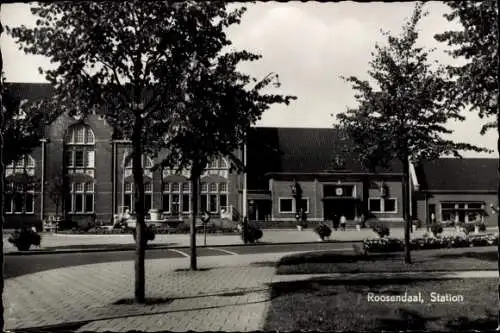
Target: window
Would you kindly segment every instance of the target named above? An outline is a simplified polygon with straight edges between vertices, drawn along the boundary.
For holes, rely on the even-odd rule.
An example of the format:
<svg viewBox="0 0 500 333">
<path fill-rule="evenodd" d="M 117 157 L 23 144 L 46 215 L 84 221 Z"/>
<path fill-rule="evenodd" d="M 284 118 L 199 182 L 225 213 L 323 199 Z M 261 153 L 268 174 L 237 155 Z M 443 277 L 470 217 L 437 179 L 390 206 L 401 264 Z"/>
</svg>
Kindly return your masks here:
<svg viewBox="0 0 500 333">
<path fill-rule="evenodd" d="M 225 183 L 221 183 L 220 182 L 219 187 L 220 192 L 227 192 L 227 184 Z"/>
<path fill-rule="evenodd" d="M 163 198 L 162 207 L 164 212 L 170 213 L 174 215 L 181 213 L 189 213 L 191 210 L 191 187 L 189 182 L 185 182 L 181 183 L 163 183 Z"/>
<path fill-rule="evenodd" d="M 228 184 L 224 182 L 222 183 L 201 183 L 201 191 L 200 212 L 205 210 L 212 213 L 218 213 L 222 208 L 227 209 L 228 203 L 228 197 L 227 192 Z"/>
<path fill-rule="evenodd" d="M 4 212 L 7 214 L 20 214 L 24 213 L 29 214 L 34 214 L 34 194 L 31 190 L 30 192 L 24 192 L 26 193 L 18 192 L 6 192 L 4 195 Z"/>
<path fill-rule="evenodd" d="M 397 212 L 396 203 L 396 199 L 392 198 L 388 198 L 384 199 L 384 212 L 396 213 Z"/>
<path fill-rule="evenodd" d="M 134 184 L 130 182 L 126 182 L 124 185 L 124 192 L 123 205 L 129 208 L 131 213 L 135 210 L 134 197 L 135 187 L 134 189 Z M 153 206 L 153 187 L 151 182 L 144 182 L 144 190 L 145 194 L 144 199 L 144 209 L 146 214 Z"/>
<path fill-rule="evenodd" d="M 208 184 L 206 183 L 201 183 L 201 192 L 208 192 Z"/>
<path fill-rule="evenodd" d="M 210 183 L 210 185 L 209 189 L 211 193 L 216 192 L 217 192 L 217 183 Z"/>
<path fill-rule="evenodd" d="M 209 211 L 212 212 L 217 212 L 218 210 L 218 201 L 217 203 L 218 196 L 216 195 L 210 195 L 210 200 Z"/>
<path fill-rule="evenodd" d="M 148 156 L 143 155 L 141 161 L 142 166 L 144 175 L 145 175 L 152 178 L 152 168 L 154 164 L 152 159 Z M 132 157 L 133 156 L 129 155 L 125 157 L 124 162 L 125 167 L 124 168 L 124 177 L 128 177 L 132 175 L 133 164 Z"/>
<path fill-rule="evenodd" d="M 371 212 L 380 213 L 397 213 L 397 199 L 393 198 L 369 198 L 369 209 Z"/>
<path fill-rule="evenodd" d="M 86 183 L 72 183 L 70 187 L 70 196 L 67 198 L 66 203 L 68 212 L 75 214 L 90 213 L 94 211 L 94 182 L 88 182 Z"/>
<path fill-rule="evenodd" d="M 82 124 L 71 126 L 66 135 L 64 144 L 64 162 L 69 173 L 85 173 L 94 176 L 95 168 L 95 138 L 91 128 Z"/>
<path fill-rule="evenodd" d="M 279 212 L 282 213 L 289 213 L 293 212 L 293 199 L 289 198 L 280 198 L 279 201 Z"/>
<path fill-rule="evenodd" d="M 485 212 L 485 202 L 441 202 L 441 217 L 442 221 L 462 222 L 466 222 L 483 221 Z"/>
<path fill-rule="evenodd" d="M 219 156 L 214 158 L 207 164 L 207 168 L 203 171 L 202 176 L 203 177 L 207 175 L 218 175 L 227 179 L 229 174 L 229 165 L 225 158 Z"/>
<path fill-rule="evenodd" d="M 369 210 L 372 212 L 382 212 L 381 203 L 380 197 L 375 199 L 371 198 L 369 200 Z"/>
<path fill-rule="evenodd" d="M 32 176 L 35 175 L 35 160 L 29 155 L 24 155 L 17 161 L 6 166 L 5 171 L 5 176 L 9 176 L 15 174 L 23 174 L 25 173 Z"/>
</svg>

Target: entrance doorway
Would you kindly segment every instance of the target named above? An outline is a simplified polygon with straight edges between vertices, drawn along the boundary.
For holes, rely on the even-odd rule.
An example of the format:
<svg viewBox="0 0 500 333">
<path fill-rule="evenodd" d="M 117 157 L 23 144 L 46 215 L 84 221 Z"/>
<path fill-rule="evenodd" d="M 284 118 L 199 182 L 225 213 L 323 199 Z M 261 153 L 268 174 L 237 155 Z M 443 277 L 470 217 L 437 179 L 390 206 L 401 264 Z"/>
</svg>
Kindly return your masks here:
<svg viewBox="0 0 500 333">
<path fill-rule="evenodd" d="M 324 220 L 332 220 L 333 214 L 335 214 L 338 216 L 344 215 L 347 220 L 354 220 L 356 213 L 356 201 L 351 198 L 335 198 L 331 199 L 323 199 L 324 211 Z"/>
<path fill-rule="evenodd" d="M 270 200 L 250 200 L 249 202 L 248 215 L 250 221 L 267 221 L 269 218 L 270 220 L 272 204 Z"/>
</svg>

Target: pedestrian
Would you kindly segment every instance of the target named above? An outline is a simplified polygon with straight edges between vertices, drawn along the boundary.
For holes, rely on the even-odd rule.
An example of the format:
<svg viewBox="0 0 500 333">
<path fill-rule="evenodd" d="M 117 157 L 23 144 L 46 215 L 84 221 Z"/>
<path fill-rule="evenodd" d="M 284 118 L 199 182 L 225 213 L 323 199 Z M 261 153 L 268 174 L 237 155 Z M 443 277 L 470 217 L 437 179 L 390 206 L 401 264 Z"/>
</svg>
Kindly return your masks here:
<svg viewBox="0 0 500 333">
<path fill-rule="evenodd" d="M 346 229 L 346 219 L 345 215 L 341 215 L 340 220 L 340 226 L 342 231 L 345 231 Z"/>
<path fill-rule="evenodd" d="M 332 222 L 333 228 L 336 232 L 337 230 L 339 225 L 339 221 L 338 217 L 336 213 L 333 213 L 332 218 Z"/>
</svg>

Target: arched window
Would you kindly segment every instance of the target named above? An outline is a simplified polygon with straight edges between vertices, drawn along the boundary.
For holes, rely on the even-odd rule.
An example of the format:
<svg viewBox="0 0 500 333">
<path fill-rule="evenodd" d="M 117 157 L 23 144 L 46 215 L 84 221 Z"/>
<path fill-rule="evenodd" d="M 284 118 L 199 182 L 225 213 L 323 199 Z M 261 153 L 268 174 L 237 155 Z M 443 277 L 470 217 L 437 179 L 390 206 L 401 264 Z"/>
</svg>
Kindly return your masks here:
<svg viewBox="0 0 500 333">
<path fill-rule="evenodd" d="M 229 174 L 229 164 L 225 158 L 221 156 L 213 159 L 210 161 L 202 175 L 202 177 L 210 175 L 217 175 L 226 178 L 228 178 Z"/>
<path fill-rule="evenodd" d="M 7 214 L 20 214 L 24 213 L 29 214 L 34 214 L 34 205 L 36 181 L 34 177 L 35 173 L 35 161 L 30 155 L 24 155 L 18 160 L 7 165 L 5 171 L 6 179 L 8 183 L 5 190 L 4 205 L 4 212 Z"/>
<path fill-rule="evenodd" d="M 93 130 L 88 126 L 82 123 L 71 126 L 68 130 L 64 138 L 64 165 L 68 174 L 85 174 L 91 177 L 95 177 L 95 136 Z M 69 185 L 69 196 L 66 197 L 65 204 L 67 211 L 72 214 L 88 214 L 94 212 L 94 201 L 95 197 L 94 186 L 94 181 L 78 180 L 80 181 L 70 181 Z"/>
<path fill-rule="evenodd" d="M 95 173 L 95 137 L 91 128 L 83 124 L 79 124 L 70 127 L 65 137 L 64 144 L 65 166 L 69 173 L 84 173 L 90 176 L 94 177 Z"/>
</svg>

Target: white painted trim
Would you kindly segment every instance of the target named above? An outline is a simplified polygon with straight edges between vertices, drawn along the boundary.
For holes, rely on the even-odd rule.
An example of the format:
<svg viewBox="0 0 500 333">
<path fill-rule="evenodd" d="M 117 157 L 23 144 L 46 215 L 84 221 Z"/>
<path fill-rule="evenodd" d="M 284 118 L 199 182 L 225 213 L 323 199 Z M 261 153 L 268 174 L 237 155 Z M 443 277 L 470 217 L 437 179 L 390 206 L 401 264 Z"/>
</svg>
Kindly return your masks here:
<svg viewBox="0 0 500 333">
<path fill-rule="evenodd" d="M 237 253 L 227 250 L 223 249 L 215 248 L 210 247 L 210 248 L 207 249 L 218 251 L 231 255 L 238 255 Z"/>
<path fill-rule="evenodd" d="M 173 249 L 167 249 L 170 251 L 183 255 L 185 257 L 189 257 L 191 256 L 179 250 Z"/>
<path fill-rule="evenodd" d="M 290 217 L 286 218 L 280 217 L 271 217 L 271 221 L 278 222 L 282 221 L 284 222 L 288 221 L 292 221 L 292 218 Z M 320 222 L 325 220 L 322 218 L 308 218 L 307 221 L 316 222 Z M 293 220 L 295 220 L 294 218 Z"/>
<path fill-rule="evenodd" d="M 375 213 L 382 213 L 397 214 L 398 212 L 398 198 L 390 197 L 386 198 L 378 197 L 369 197 L 368 200 L 368 208 L 370 212 Z M 385 206 L 384 199 L 390 199 L 395 200 L 395 211 L 387 211 L 385 210 Z M 380 204 L 381 210 L 379 211 L 374 211 L 371 209 L 370 200 L 373 200 L 371 199 L 376 199 L 380 200 Z"/>
<path fill-rule="evenodd" d="M 416 173 L 416 171 L 413 163 L 410 162 L 409 165 L 409 172 L 411 179 L 411 183 L 413 184 L 413 188 L 417 191 L 418 191 L 420 187 Z"/>
</svg>

